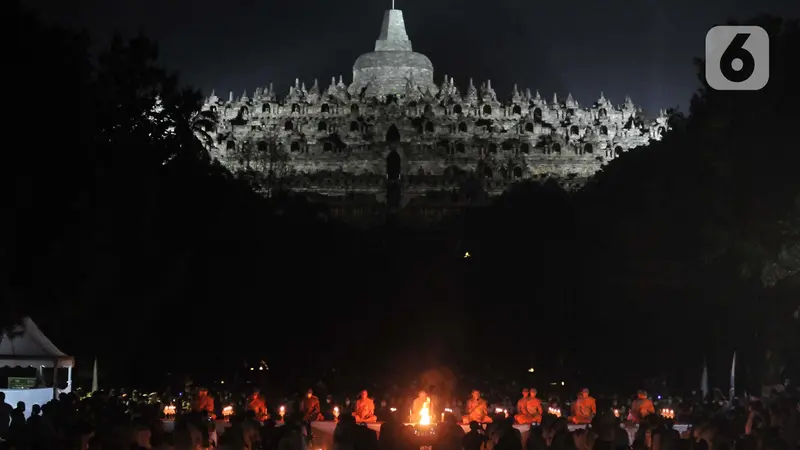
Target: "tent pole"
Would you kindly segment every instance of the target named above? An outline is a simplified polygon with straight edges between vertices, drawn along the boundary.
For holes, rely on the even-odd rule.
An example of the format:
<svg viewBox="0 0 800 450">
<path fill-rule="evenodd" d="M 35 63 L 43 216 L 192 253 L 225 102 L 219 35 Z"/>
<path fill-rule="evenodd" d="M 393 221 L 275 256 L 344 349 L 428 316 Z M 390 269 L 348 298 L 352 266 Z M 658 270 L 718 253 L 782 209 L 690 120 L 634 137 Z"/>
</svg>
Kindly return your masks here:
<svg viewBox="0 0 800 450">
<path fill-rule="evenodd" d="M 53 397 L 54 399 L 58 399 L 58 369 L 59 367 L 58 360 L 56 360 L 53 366 Z"/>
<path fill-rule="evenodd" d="M 72 381 L 72 367 L 71 364 L 68 368 L 67 377 L 68 377 L 66 391 L 67 393 L 71 393 Z"/>
</svg>

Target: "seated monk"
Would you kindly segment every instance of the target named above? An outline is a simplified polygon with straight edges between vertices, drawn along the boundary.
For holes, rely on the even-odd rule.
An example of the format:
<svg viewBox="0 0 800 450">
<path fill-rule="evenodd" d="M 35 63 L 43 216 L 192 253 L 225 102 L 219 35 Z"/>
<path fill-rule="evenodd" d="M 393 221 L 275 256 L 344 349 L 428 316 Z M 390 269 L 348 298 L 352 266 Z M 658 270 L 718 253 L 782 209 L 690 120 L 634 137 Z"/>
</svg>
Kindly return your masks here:
<svg viewBox="0 0 800 450">
<path fill-rule="evenodd" d="M 248 397 L 246 407 L 247 411 L 253 411 L 257 420 L 263 420 L 267 418 L 266 407 L 266 403 L 264 398 L 260 394 L 259 389 L 255 389 L 253 393 Z"/>
<path fill-rule="evenodd" d="M 579 395 L 572 407 L 572 415 L 569 420 L 576 424 L 590 424 L 596 414 L 596 402 L 594 398 L 589 395 L 589 389 L 584 388 Z"/>
<path fill-rule="evenodd" d="M 360 394 L 360 398 L 357 400 L 355 410 L 353 413 L 356 423 L 373 423 L 377 422 L 377 418 L 375 414 L 375 408 L 374 401 L 368 397 L 368 392 L 364 389 Z"/>
<path fill-rule="evenodd" d="M 640 423 L 648 416 L 655 413 L 655 408 L 653 402 L 648 397 L 646 392 L 642 390 L 638 392 L 636 400 L 632 403 L 629 419 L 635 423 Z"/>
<path fill-rule="evenodd" d="M 529 397 L 529 389 L 525 387 L 522 391 L 522 397 L 517 401 L 516 408 L 517 412 L 514 417 L 516 424 L 528 424 L 532 423 L 532 418 L 527 412 L 527 404 Z"/>
<path fill-rule="evenodd" d="M 477 390 L 473 390 L 471 396 L 466 405 L 467 414 L 462 417 L 462 424 L 468 424 L 474 421 L 480 423 L 491 423 L 492 419 L 489 415 L 487 403 L 481 396 L 480 392 Z"/>
<path fill-rule="evenodd" d="M 217 418 L 214 412 L 214 399 L 208 395 L 208 392 L 206 388 L 200 388 L 197 396 L 194 401 L 192 408 L 194 412 L 207 412 L 209 418 L 213 419 Z"/>
<path fill-rule="evenodd" d="M 313 389 L 308 389 L 306 397 L 303 401 L 304 421 L 308 422 L 315 421 L 320 421 L 324 419 L 321 413 L 321 408 L 319 398 L 313 395 Z"/>
<path fill-rule="evenodd" d="M 543 414 L 541 401 L 537 397 L 537 390 L 532 388 L 531 389 L 522 410 L 519 409 L 521 405 L 520 406 L 518 401 L 518 411 L 524 412 L 524 415 L 520 418 L 516 418 L 518 423 L 522 424 L 541 423 Z M 516 416 L 520 416 L 519 412 Z"/>
</svg>

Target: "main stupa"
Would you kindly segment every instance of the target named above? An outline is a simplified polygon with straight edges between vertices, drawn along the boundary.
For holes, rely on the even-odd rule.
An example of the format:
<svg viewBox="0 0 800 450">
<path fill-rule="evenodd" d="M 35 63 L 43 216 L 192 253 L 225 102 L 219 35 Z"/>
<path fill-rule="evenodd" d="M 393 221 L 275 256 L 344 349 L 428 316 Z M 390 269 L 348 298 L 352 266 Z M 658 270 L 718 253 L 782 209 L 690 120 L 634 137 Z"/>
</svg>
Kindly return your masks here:
<svg viewBox="0 0 800 450">
<path fill-rule="evenodd" d="M 372 97 L 385 97 L 391 95 L 399 96 L 405 93 L 408 81 L 412 80 L 424 93 L 428 90 L 434 95 L 439 91 L 433 80 L 433 65 L 425 55 L 412 51 L 412 44 L 407 35 L 402 10 L 390 9 L 385 12 L 380 33 L 373 52 L 362 54 L 356 61 L 353 68 L 353 83 L 349 86 L 348 90 L 351 95 L 360 95 L 362 92 Z"/>
</svg>

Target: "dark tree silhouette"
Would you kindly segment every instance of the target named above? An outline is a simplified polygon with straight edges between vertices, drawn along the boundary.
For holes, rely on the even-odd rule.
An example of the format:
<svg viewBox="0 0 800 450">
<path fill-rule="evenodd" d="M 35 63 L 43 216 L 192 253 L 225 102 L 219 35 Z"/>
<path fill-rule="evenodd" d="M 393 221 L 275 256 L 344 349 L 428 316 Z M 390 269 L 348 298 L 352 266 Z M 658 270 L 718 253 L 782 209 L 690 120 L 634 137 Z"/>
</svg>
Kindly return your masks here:
<svg viewBox="0 0 800 450">
<path fill-rule="evenodd" d="M 626 337 L 626 349 L 616 356 L 606 347 L 601 360 L 574 347 L 571 352 L 602 367 L 618 357 L 621 364 L 633 352 L 657 352 L 667 359 L 678 357 L 677 348 L 691 348 L 696 362 L 680 369 L 649 366 L 641 376 L 654 376 L 666 369 L 673 380 L 697 379 L 704 354 L 720 355 L 721 365 L 730 366 L 730 353 L 737 348 L 749 363 L 768 372 L 747 382 L 776 381 L 782 366 L 791 367 L 789 355 L 797 354 L 797 320 L 790 316 L 797 309 L 800 223 L 800 154 L 793 145 L 798 113 L 798 60 L 792 56 L 800 51 L 797 22 L 765 17 L 752 20 L 770 32 L 773 51 L 770 84 L 760 92 L 719 92 L 709 89 L 700 70 L 701 87 L 694 97 L 688 116 L 670 110 L 671 130 L 662 141 L 621 155 L 609 164 L 578 194 L 573 197 L 556 189 L 520 184 L 484 212 L 471 213 L 463 241 L 475 249 L 472 265 L 481 265 L 480 276 L 470 280 L 475 296 L 506 304 L 520 316 L 544 314 L 556 324 L 536 318 L 538 332 L 560 333 L 560 318 L 570 317 L 576 327 L 629 329 L 642 319 L 653 329 L 674 330 L 677 324 L 692 332 L 679 332 L 668 344 L 656 345 L 645 336 Z M 732 337 L 722 346 L 715 337 L 722 332 Z M 548 304 L 541 311 L 527 302 Z M 763 365 L 766 348 L 772 361 Z M 593 384 L 605 375 L 595 372 Z"/>
<path fill-rule="evenodd" d="M 0 294 L 4 327 L 25 315 L 33 315 L 41 326 L 56 321 L 66 325 L 47 330 L 64 348 L 89 348 L 102 354 L 115 355 L 114 347 L 150 345 L 152 330 L 177 326 L 186 342 L 208 340 L 207 330 L 180 325 L 210 317 L 206 305 L 225 304 L 225 308 L 254 308 L 261 315 L 270 303 L 286 300 L 263 289 L 268 279 L 299 286 L 307 276 L 321 283 L 295 292 L 291 312 L 300 311 L 301 299 L 316 299 L 328 279 L 337 279 L 337 265 L 327 261 L 331 252 L 330 227 L 321 221 L 325 211 L 293 197 L 264 200 L 209 158 L 200 142 L 209 137 L 208 113 L 200 112 L 200 93 L 186 88 L 157 62 L 157 46 L 146 38 L 116 39 L 94 59 L 86 36 L 48 26 L 21 9 L 13 7 L 21 44 L 14 56 L 20 67 L 11 73 L 16 116 L 14 130 L 20 144 L 9 148 L 9 164 L 1 164 L 2 178 L 14 184 L 2 193 L 13 193 L 6 204 L 16 205 L 2 221 Z M 242 328 L 241 315 L 229 314 L 214 316 L 215 326 Z M 276 333 L 287 331 L 294 322 L 285 320 L 274 327 Z M 90 326 L 92 334 L 79 332 L 71 326 Z M 190 352 L 178 359 L 200 360 Z M 321 274 L 319 264 L 326 263 L 329 269 Z M 323 315 L 332 305 L 318 307 Z"/>
<path fill-rule="evenodd" d="M 665 286 L 706 287 L 718 284 L 729 288 L 712 287 L 713 297 L 703 296 L 704 302 L 714 305 L 708 312 L 728 310 L 733 302 L 749 306 L 737 307 L 733 322 L 748 327 L 769 327 L 782 323 L 797 306 L 796 300 L 790 300 L 789 289 L 797 294 L 796 284 L 778 285 L 784 279 L 800 276 L 800 160 L 800 152 L 796 151 L 794 126 L 800 118 L 796 105 L 800 103 L 800 64 L 792 55 L 800 52 L 800 34 L 797 21 L 787 21 L 771 17 L 761 17 L 749 22 L 764 27 L 771 36 L 771 77 L 768 85 L 758 92 L 722 92 L 711 89 L 704 82 L 703 61 L 698 61 L 701 88 L 693 98 L 689 117 L 675 115 L 670 119 L 674 129 L 663 140 L 644 149 L 626 153 L 603 169 L 581 196 L 582 219 L 608 238 L 597 244 L 594 264 L 610 255 L 621 254 L 614 265 L 622 278 L 648 279 Z M 786 339 L 767 339 L 772 354 L 777 354 L 776 342 Z M 759 289 L 758 284 L 780 287 L 777 291 Z M 776 302 L 767 309 L 761 302 Z M 772 382 L 778 376 L 773 369 Z"/>
</svg>

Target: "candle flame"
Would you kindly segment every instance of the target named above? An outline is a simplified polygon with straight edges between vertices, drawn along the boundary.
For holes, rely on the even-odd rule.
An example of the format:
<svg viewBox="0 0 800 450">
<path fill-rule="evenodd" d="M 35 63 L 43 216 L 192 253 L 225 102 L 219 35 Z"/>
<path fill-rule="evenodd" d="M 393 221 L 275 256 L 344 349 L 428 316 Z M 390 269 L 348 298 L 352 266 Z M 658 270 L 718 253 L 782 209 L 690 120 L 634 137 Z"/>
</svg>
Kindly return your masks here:
<svg viewBox="0 0 800 450">
<path fill-rule="evenodd" d="M 548 413 L 557 417 L 561 417 L 561 412 L 560 408 L 550 407 L 548 409 Z"/>
</svg>

